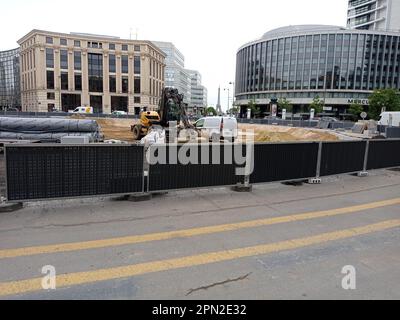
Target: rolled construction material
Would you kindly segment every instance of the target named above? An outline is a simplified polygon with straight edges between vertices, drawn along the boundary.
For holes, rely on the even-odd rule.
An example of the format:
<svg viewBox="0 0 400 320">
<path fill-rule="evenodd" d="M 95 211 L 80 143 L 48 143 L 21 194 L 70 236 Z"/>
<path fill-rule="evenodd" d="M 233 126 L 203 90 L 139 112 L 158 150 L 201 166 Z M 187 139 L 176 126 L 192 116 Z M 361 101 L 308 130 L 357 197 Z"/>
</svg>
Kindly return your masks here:
<svg viewBox="0 0 400 320">
<path fill-rule="evenodd" d="M 54 133 L 24 133 L 10 132 L 0 131 L 0 139 L 24 140 L 31 140 L 43 142 L 50 142 L 59 143 L 62 137 L 69 136 L 88 136 L 91 143 L 92 142 L 96 142 L 101 140 L 101 136 L 97 133 L 84 132 Z"/>
<path fill-rule="evenodd" d="M 24 133 L 28 133 L 32 132 L 39 133 L 67 132 L 95 132 L 99 131 L 99 126 L 95 120 L 87 120 L 65 119 L 43 118 L 22 118 L 0 117 L 0 131 Z"/>
</svg>

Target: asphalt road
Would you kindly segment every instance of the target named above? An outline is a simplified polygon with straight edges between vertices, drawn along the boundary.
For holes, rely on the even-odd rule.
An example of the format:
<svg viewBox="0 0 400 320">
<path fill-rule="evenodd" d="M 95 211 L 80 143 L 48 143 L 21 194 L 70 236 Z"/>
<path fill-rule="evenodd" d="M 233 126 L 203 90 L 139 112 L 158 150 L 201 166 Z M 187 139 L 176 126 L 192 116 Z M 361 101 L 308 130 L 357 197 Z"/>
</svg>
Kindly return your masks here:
<svg viewBox="0 0 400 320">
<path fill-rule="evenodd" d="M 120 202 L 109 199 L 58 201 L 28 204 L 22 211 L 0 214 L 0 299 L 251 299 L 400 299 L 400 172 L 377 171 L 365 178 L 347 176 L 328 178 L 320 185 L 287 186 L 279 184 L 256 186 L 252 193 L 235 193 L 225 188 L 171 193 L 143 203 Z M 55 267 L 57 290 L 42 290 L 42 267 L 48 265 Z M 355 270 L 356 290 L 344 290 L 342 285 L 344 266 L 353 266 Z"/>
</svg>

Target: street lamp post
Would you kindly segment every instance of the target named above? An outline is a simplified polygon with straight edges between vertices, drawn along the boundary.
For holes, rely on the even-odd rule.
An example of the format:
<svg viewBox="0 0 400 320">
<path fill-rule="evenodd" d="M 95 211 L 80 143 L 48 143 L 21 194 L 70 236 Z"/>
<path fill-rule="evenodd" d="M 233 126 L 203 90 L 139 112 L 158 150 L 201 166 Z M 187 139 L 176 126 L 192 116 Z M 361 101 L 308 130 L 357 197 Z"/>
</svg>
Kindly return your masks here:
<svg viewBox="0 0 400 320">
<path fill-rule="evenodd" d="M 228 107 L 227 112 L 229 112 L 230 108 L 230 89 L 229 88 L 225 88 L 224 91 L 228 91 L 228 102 L 227 103 Z"/>
</svg>

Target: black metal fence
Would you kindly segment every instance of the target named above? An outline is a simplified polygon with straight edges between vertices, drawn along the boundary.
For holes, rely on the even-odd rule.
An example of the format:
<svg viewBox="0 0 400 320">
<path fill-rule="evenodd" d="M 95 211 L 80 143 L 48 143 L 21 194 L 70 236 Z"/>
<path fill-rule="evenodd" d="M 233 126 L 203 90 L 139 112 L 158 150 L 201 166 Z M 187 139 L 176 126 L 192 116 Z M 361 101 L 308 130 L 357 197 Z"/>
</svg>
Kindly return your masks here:
<svg viewBox="0 0 400 320">
<path fill-rule="evenodd" d="M 67 198 L 143 192 L 143 171 L 144 148 L 140 146 L 114 146 L 110 145 L 88 146 L 54 146 L 39 145 L 35 146 L 6 146 L 7 197 L 8 201 L 21 201 L 42 199 Z"/>
<path fill-rule="evenodd" d="M 249 182 L 253 184 L 305 179 L 377 169 L 400 167 L 400 140 L 373 140 L 367 141 L 255 144 L 252 152 L 244 145 L 203 145 L 166 146 L 152 147 L 145 153 L 145 147 L 138 145 L 99 145 L 77 146 L 53 145 L 10 145 L 5 147 L 6 153 L 7 200 L 11 202 L 110 195 L 128 194 L 222 186 L 228 186 Z M 246 174 L 237 172 L 246 166 L 247 159 L 247 168 L 254 169 Z"/>
<path fill-rule="evenodd" d="M 150 168 L 149 173 L 149 186 L 148 191 L 152 192 L 157 191 L 173 190 L 235 185 L 241 182 L 244 182 L 243 177 L 236 174 L 236 169 L 245 167 L 246 155 L 246 150 L 245 146 L 240 146 L 240 158 L 244 158 L 244 164 L 235 163 L 234 158 L 234 145 L 190 145 L 180 146 L 176 146 L 159 146 L 150 148 L 149 153 Z M 178 159 L 177 155 L 187 159 L 187 163 L 178 163 Z M 162 158 L 164 154 L 165 163 L 156 163 L 156 158 Z"/>
</svg>

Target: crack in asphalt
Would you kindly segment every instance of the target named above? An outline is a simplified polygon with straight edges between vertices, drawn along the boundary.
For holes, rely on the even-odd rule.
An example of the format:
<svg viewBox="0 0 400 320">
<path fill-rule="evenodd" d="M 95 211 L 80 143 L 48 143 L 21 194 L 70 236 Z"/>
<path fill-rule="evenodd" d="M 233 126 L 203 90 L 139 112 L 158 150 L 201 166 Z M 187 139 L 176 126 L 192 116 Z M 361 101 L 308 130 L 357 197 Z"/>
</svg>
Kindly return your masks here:
<svg viewBox="0 0 400 320">
<path fill-rule="evenodd" d="M 207 286 L 203 286 L 195 289 L 190 289 L 186 295 L 187 296 L 199 291 L 206 291 L 212 288 L 213 288 L 227 284 L 242 281 L 246 280 L 253 274 L 251 273 L 250 273 L 246 275 L 235 279 L 229 279 L 222 282 L 217 282 L 213 284 Z"/>
</svg>

